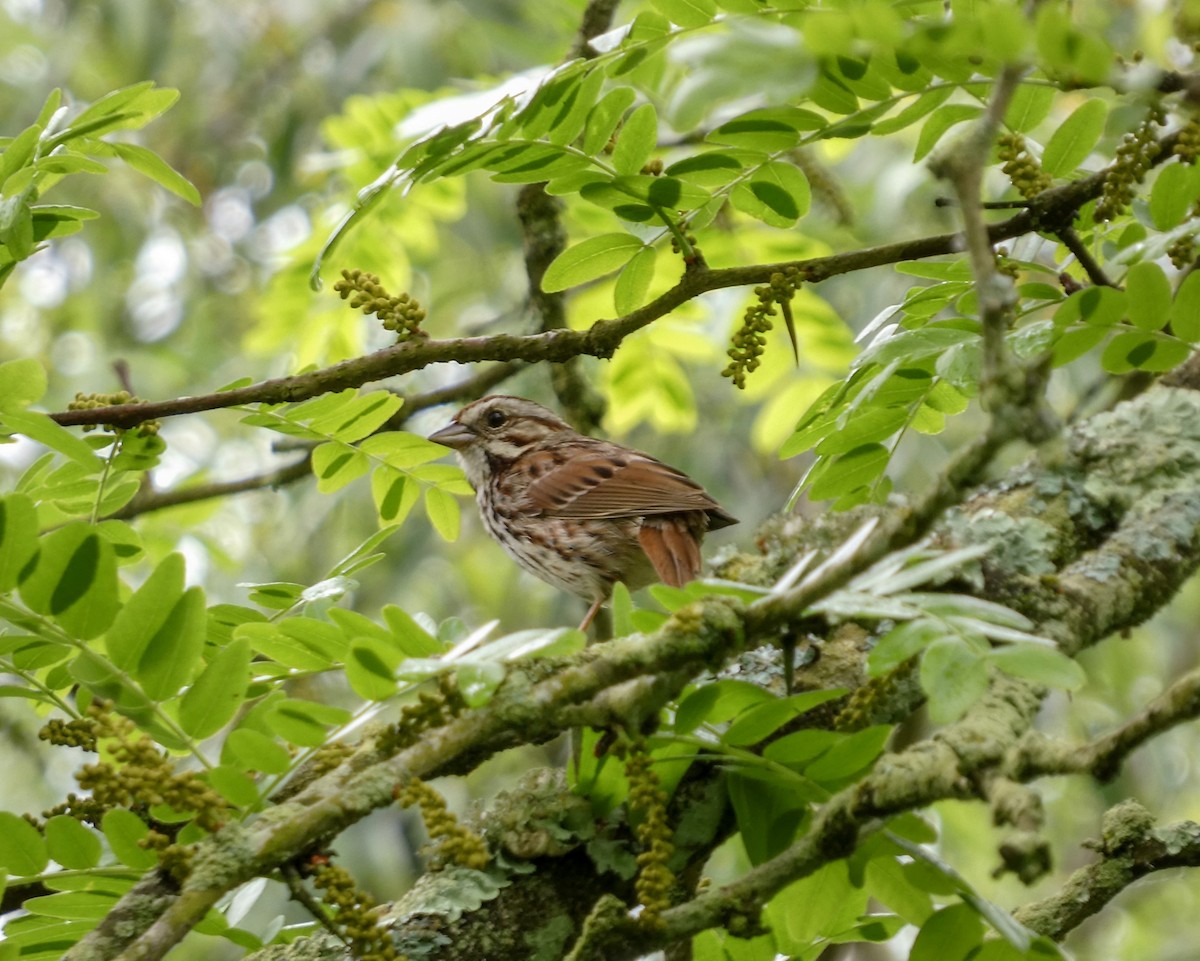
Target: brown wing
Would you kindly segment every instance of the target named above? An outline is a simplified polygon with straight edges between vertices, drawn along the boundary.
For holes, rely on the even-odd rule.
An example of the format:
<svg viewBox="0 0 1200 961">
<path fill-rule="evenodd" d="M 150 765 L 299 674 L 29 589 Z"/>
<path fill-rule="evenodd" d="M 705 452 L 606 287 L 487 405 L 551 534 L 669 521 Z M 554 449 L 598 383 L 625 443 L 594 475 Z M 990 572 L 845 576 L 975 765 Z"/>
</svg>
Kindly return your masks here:
<svg viewBox="0 0 1200 961">
<path fill-rule="evenodd" d="M 564 460 L 546 458 L 539 463 L 538 478 L 527 488 L 526 497 L 530 509 L 549 515 L 576 518 L 620 518 L 701 510 L 728 517 L 704 489 L 681 472 L 645 455 L 622 449 L 615 451 L 601 449 L 596 451 L 573 451 Z"/>
</svg>

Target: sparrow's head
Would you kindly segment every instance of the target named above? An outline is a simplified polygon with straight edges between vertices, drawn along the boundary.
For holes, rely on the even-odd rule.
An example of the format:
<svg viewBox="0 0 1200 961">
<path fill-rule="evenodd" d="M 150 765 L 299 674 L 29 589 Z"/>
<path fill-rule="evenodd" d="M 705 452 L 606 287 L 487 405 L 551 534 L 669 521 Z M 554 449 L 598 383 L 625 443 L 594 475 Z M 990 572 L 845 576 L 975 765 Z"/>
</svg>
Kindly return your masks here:
<svg viewBox="0 0 1200 961">
<path fill-rule="evenodd" d="M 523 454 L 541 445 L 551 436 L 572 430 L 569 425 L 551 411 L 529 400 L 509 395 L 493 395 L 478 400 L 461 409 L 448 426 L 430 435 L 429 440 L 456 450 L 471 483 L 477 488 L 489 467 L 494 470 L 511 463 Z"/>
</svg>

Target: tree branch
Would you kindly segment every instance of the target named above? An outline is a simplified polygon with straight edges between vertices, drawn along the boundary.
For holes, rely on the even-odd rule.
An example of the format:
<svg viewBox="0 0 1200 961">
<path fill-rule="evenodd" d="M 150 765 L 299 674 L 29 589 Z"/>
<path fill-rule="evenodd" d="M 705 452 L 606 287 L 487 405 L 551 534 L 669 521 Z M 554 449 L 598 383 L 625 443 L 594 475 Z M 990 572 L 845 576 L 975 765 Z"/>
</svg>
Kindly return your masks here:
<svg viewBox="0 0 1200 961">
<path fill-rule="evenodd" d="M 1017 909 L 1014 913 L 1016 919 L 1029 928 L 1058 941 L 1085 920 L 1101 911 L 1110 901 L 1138 879 L 1153 872 L 1174 868 L 1200 866 L 1200 824 L 1186 820 L 1157 829 L 1149 812 L 1134 800 L 1127 800 L 1105 813 L 1103 824 L 1103 838 L 1098 846 L 1102 855 L 1100 861 L 1076 870 L 1058 892 Z"/>
<path fill-rule="evenodd" d="M 948 233 L 804 260 L 719 269 L 698 266 L 688 270 L 677 284 L 646 305 L 620 318 L 599 320 L 586 330 L 558 329 L 530 335 L 505 335 L 405 342 L 319 370 L 218 392 L 169 400 L 54 413 L 53 420 L 64 426 L 110 423 L 128 428 L 147 420 L 233 407 L 245 404 L 298 402 L 324 393 L 351 388 L 445 362 L 474 363 L 485 361 L 561 362 L 580 356 L 610 357 L 625 338 L 705 292 L 732 287 L 769 283 L 771 275 L 795 267 L 809 283 L 873 267 L 955 253 L 961 249 L 962 234 Z M 1026 208 L 1007 220 L 987 227 L 989 243 L 1007 240 L 1035 230 L 1058 230 L 1070 225 L 1078 208 L 1101 194 L 1111 167 L 1042 193 Z M 1163 139 L 1158 162 L 1170 157 L 1177 134 Z"/>
</svg>

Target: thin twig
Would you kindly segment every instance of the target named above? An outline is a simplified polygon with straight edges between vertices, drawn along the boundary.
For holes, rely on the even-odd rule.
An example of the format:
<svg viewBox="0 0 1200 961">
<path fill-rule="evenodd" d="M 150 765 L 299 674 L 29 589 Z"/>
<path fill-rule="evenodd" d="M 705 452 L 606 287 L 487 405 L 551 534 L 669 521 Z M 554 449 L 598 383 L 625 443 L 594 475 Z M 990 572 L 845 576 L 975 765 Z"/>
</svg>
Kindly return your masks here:
<svg viewBox="0 0 1200 961">
<path fill-rule="evenodd" d="M 1083 243 L 1073 227 L 1068 227 L 1058 232 L 1059 238 L 1076 259 L 1094 285 L 1112 287 L 1118 287 L 1107 276 L 1103 269 Z"/>
<path fill-rule="evenodd" d="M 106 519 L 126 520 L 149 513 L 169 508 L 266 488 L 275 488 L 295 482 L 311 474 L 311 454 L 306 454 L 302 459 L 284 467 L 238 480 L 182 487 L 165 491 L 143 490 L 121 509 L 107 516 Z"/>
</svg>

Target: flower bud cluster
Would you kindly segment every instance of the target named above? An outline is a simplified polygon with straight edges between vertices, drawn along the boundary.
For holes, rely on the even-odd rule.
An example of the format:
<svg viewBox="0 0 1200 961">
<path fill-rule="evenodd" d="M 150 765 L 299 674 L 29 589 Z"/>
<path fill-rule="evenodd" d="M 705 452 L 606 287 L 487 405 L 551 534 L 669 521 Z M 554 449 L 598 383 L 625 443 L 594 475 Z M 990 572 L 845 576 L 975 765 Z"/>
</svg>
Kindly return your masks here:
<svg viewBox="0 0 1200 961">
<path fill-rule="evenodd" d="M 396 333 L 399 341 L 424 338 L 429 335 L 419 327 L 427 314 L 417 301 L 404 292 L 395 297 L 389 294 L 375 274 L 357 270 L 342 270 L 342 279 L 334 283 L 334 289 L 343 300 L 348 300 L 351 307 L 376 316 L 381 320 L 384 328 Z"/>
<path fill-rule="evenodd" d="M 1137 186 L 1142 182 L 1161 149 L 1155 133 L 1155 127 L 1164 123 L 1164 117 L 1160 110 L 1154 109 L 1142 124 L 1126 135 L 1116 150 L 1113 165 L 1105 181 L 1102 195 L 1095 208 L 1094 219 L 1097 223 L 1114 220 L 1132 201 Z"/>
<path fill-rule="evenodd" d="M 54 744 L 77 746 L 93 752 L 104 751 L 106 759 L 97 763 L 84 765 L 75 774 L 76 782 L 92 796 L 58 813 L 67 813 L 95 824 L 105 811 L 118 807 L 144 812 L 157 805 L 164 804 L 179 812 L 194 812 L 196 823 L 209 832 L 220 826 L 227 812 L 228 803 L 193 771 L 176 772 L 168 756 L 146 735 L 139 732 L 132 721 L 113 712 L 111 702 L 93 702 L 87 709 L 86 716 L 69 722 L 50 721 L 38 735 Z"/>
<path fill-rule="evenodd" d="M 788 302 L 793 297 L 803 278 L 800 270 L 793 265 L 782 271 L 776 271 L 771 275 L 768 285 L 756 287 L 754 291 L 757 301 L 749 306 L 744 314 L 742 326 L 734 333 L 730 347 L 727 352 L 730 362 L 722 372 L 722 376 L 729 377 L 738 388 L 745 389 L 746 373 L 751 373 L 759 367 L 766 343 L 766 336 L 773 326 L 772 318 L 777 314 L 776 304 Z"/>
<path fill-rule="evenodd" d="M 310 870 L 314 886 L 321 892 L 324 903 L 336 909 L 332 924 L 348 944 L 350 956 L 360 961 L 403 961 L 391 937 L 377 922 L 374 912 L 377 904 L 370 895 L 358 888 L 350 874 L 343 868 L 323 857 L 314 860 Z"/>
<path fill-rule="evenodd" d="M 397 801 L 404 806 L 418 806 L 430 840 L 436 844 L 433 867 L 441 867 L 447 864 L 454 864 L 480 871 L 492 860 L 485 843 L 481 837 L 462 825 L 448 809 L 442 796 L 421 779 L 414 777 L 395 788 L 394 795 Z"/>
<path fill-rule="evenodd" d="M 1016 133 L 1006 133 L 999 138 L 998 147 L 998 154 L 1003 163 L 1002 169 L 1024 199 L 1031 199 L 1052 185 L 1052 178 L 1042 168 L 1040 164 L 1029 151 L 1024 137 Z"/>
<path fill-rule="evenodd" d="M 139 404 L 145 402 L 128 391 L 122 390 L 110 393 L 91 393 L 77 392 L 74 399 L 67 404 L 67 410 L 88 410 L 128 404 Z M 139 436 L 152 436 L 159 432 L 160 422 L 156 420 L 147 420 L 140 423 L 136 429 Z M 99 425 L 109 432 L 122 433 L 126 428 L 111 424 L 96 425 L 88 424 L 83 429 L 87 431 L 95 430 Z"/>
<path fill-rule="evenodd" d="M 675 885 L 675 876 L 667 865 L 674 851 L 673 832 L 667 817 L 667 794 L 662 788 L 643 737 L 622 745 L 625 762 L 625 772 L 629 785 L 629 808 L 640 813 L 641 819 L 637 827 L 637 835 L 641 850 L 637 856 L 638 873 L 635 883 L 635 890 L 644 910 L 640 916 L 641 922 L 651 927 L 661 925 L 661 913 L 671 906 L 671 892 Z"/>
</svg>

